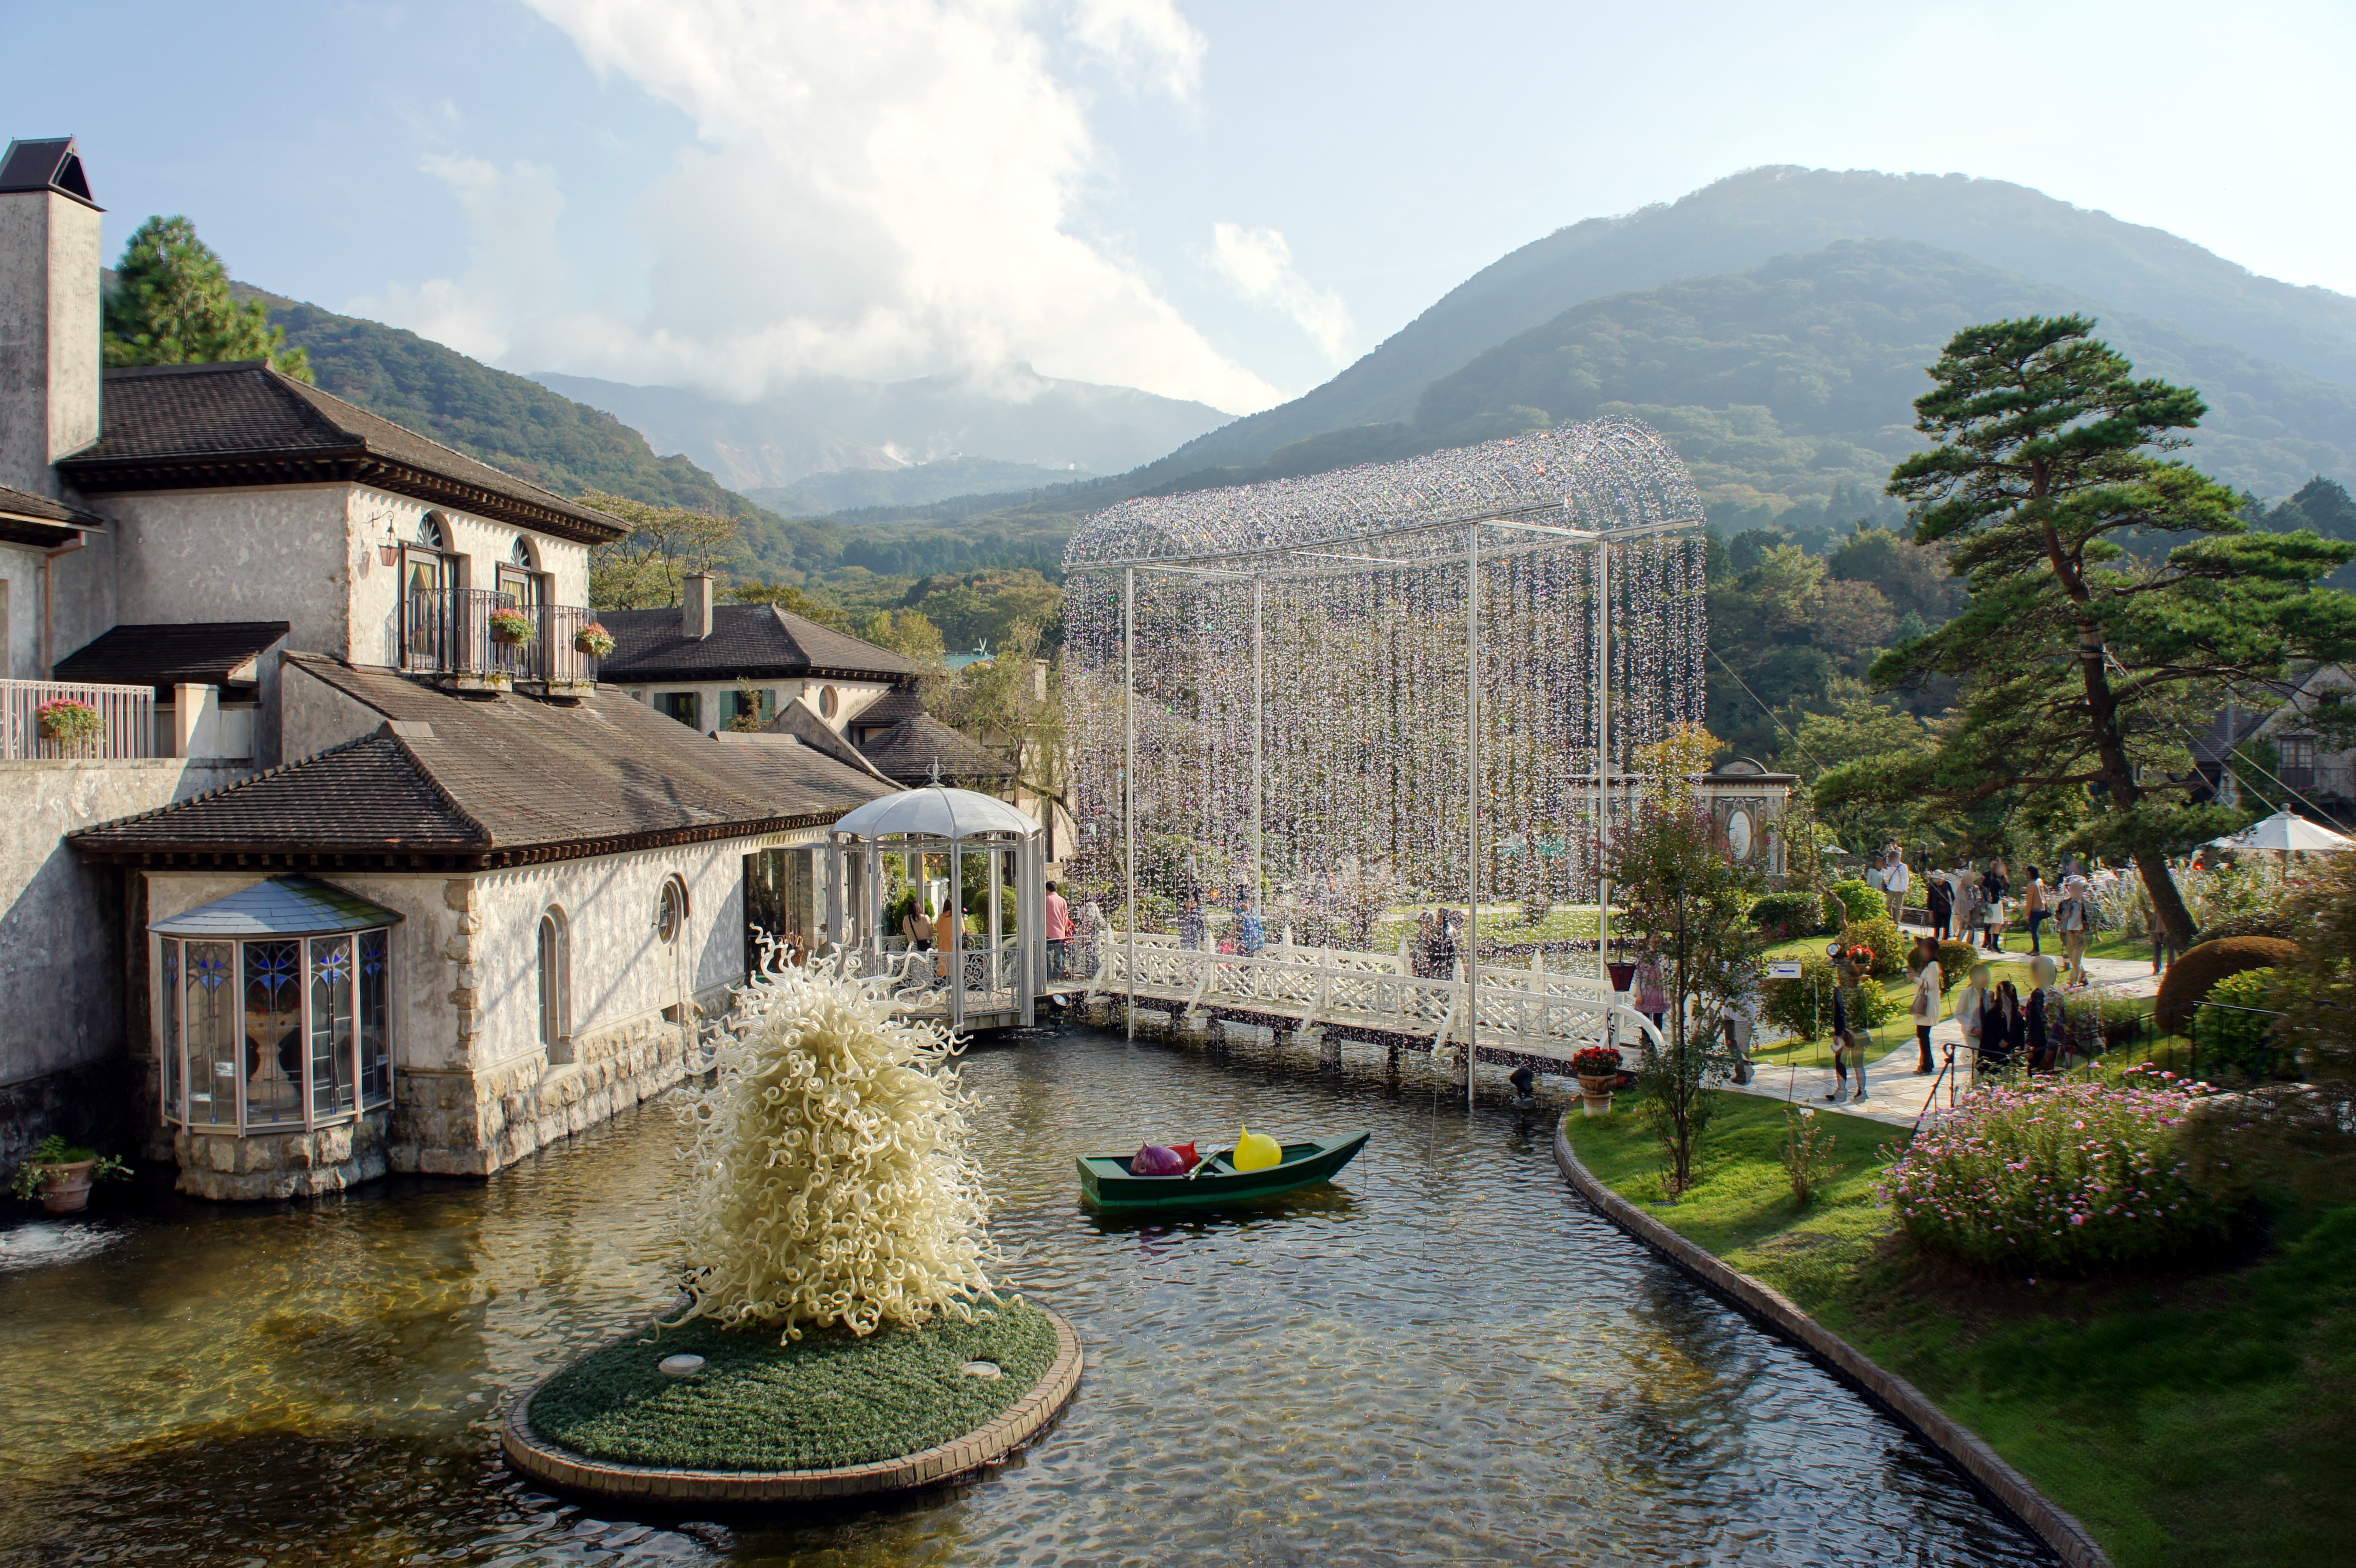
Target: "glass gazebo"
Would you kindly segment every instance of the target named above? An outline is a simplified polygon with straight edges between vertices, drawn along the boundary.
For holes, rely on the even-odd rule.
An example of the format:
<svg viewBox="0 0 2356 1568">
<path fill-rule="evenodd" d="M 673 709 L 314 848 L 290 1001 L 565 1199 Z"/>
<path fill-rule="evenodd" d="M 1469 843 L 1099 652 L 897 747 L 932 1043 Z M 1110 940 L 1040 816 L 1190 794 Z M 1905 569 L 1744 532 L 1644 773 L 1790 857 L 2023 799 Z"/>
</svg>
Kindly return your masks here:
<svg viewBox="0 0 2356 1568">
<path fill-rule="evenodd" d="M 275 877 L 153 925 L 164 1117 L 195 1133 L 304 1133 L 348 1120 L 390 1102 L 392 1095 L 391 929 L 403 917 L 339 888 L 305 876 Z"/>
</svg>

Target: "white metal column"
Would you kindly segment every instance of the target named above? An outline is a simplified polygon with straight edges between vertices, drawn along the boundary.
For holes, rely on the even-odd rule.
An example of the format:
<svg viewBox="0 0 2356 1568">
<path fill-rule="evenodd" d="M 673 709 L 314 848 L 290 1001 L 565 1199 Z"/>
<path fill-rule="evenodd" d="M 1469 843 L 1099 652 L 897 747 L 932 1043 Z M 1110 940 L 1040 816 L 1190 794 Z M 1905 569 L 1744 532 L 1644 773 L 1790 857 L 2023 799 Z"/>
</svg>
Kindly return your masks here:
<svg viewBox="0 0 2356 1568">
<path fill-rule="evenodd" d="M 1597 756 L 1595 811 L 1599 851 L 1607 855 L 1611 845 L 1610 791 L 1610 671 L 1611 646 L 1610 544 L 1599 539 L 1596 547 L 1596 593 L 1597 630 L 1594 682 Z M 1598 977 L 1608 981 L 1609 908 L 1612 885 L 1608 875 L 1600 869 L 1598 886 Z"/>
<path fill-rule="evenodd" d="M 965 989 L 962 902 L 961 839 L 952 835 L 949 843 L 948 891 L 943 916 L 951 925 L 950 940 L 944 950 L 948 953 L 949 1025 L 953 1032 L 963 1029 Z M 944 947 L 936 929 L 936 947 Z"/>
<path fill-rule="evenodd" d="M 1137 764 L 1134 698 L 1134 619 L 1135 568 L 1123 567 L 1123 669 L 1124 760 L 1122 775 L 1123 824 L 1123 884 L 1127 906 L 1126 967 L 1129 994 L 1125 1020 L 1125 1035 L 1133 1040 L 1136 1001 L 1136 928 L 1140 913 L 1135 871 L 1134 779 Z"/>
<path fill-rule="evenodd" d="M 1263 876 L 1264 726 L 1264 581 L 1256 575 L 1253 580 L 1252 635 L 1252 799 L 1250 811 L 1250 885 L 1256 908 Z"/>
<path fill-rule="evenodd" d="M 1480 633 L 1479 524 L 1468 528 L 1467 558 L 1466 653 L 1467 660 L 1466 693 L 1468 794 L 1468 918 L 1466 941 L 1467 1015 L 1465 1087 L 1468 1109 L 1473 1104 L 1478 1041 L 1478 901 L 1480 887 L 1480 811 L 1482 800 L 1482 756 L 1479 689 L 1481 661 Z"/>
</svg>

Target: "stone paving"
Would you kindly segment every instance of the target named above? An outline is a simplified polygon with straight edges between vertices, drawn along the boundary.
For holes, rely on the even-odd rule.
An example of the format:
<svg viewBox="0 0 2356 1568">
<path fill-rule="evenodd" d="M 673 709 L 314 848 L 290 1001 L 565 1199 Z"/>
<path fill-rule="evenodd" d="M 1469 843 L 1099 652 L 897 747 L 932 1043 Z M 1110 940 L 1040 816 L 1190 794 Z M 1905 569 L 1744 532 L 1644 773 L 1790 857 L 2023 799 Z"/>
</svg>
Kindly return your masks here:
<svg viewBox="0 0 2356 1568">
<path fill-rule="evenodd" d="M 1742 1092 L 1842 1112 L 1910 1127 L 1924 1113 L 1936 1073 L 1918 1075 L 1913 1071 L 1918 1058 L 1912 1028 L 1902 1017 L 1874 1032 L 1878 1048 L 1887 1047 L 1887 1054 L 1868 1065 L 1868 1099 L 1842 1101 L 1837 1107 L 1826 1098 L 1835 1090 L 1836 1078 L 1829 1066 L 1761 1064 L 1751 1084 L 1726 1086 Z M 2161 977 L 2152 973 L 2148 961 L 2090 958 L 2084 961 L 2092 991 L 2129 998 L 2155 995 Z M 1934 1062 L 1943 1063 L 1962 1040 L 1961 1023 L 1948 1017 L 1933 1029 Z M 1968 1063 L 1960 1089 L 1952 1072 L 1940 1080 L 1936 1090 L 1937 1108 L 1948 1108 L 1968 1086 Z M 1991 961 L 2026 962 L 2029 955 L 2009 952 L 1986 955 Z M 1927 934 L 1927 928 L 1907 927 L 1909 936 Z M 2058 941 L 2053 955 L 2059 963 Z"/>
</svg>

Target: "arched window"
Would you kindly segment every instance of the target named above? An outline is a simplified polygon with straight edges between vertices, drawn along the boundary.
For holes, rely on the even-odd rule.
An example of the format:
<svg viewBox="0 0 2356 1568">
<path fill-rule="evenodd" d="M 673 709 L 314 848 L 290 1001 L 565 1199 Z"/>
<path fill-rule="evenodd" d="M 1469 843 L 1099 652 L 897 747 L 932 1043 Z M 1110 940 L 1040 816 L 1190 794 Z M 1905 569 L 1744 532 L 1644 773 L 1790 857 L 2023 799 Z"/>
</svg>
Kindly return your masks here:
<svg viewBox="0 0 2356 1568">
<path fill-rule="evenodd" d="M 569 929 L 562 910 L 552 905 L 544 913 L 539 927 L 538 957 L 541 1044 L 549 1061 L 555 1064 L 571 1060 L 572 1023 L 570 1010 Z"/>
<path fill-rule="evenodd" d="M 437 511 L 428 511 L 421 516 L 417 528 L 417 542 L 428 550 L 445 553 L 450 549 L 449 535 L 443 514 Z"/>
<path fill-rule="evenodd" d="M 519 533 L 510 553 L 510 564 L 529 571 L 537 569 L 537 564 L 528 536 Z"/>
</svg>

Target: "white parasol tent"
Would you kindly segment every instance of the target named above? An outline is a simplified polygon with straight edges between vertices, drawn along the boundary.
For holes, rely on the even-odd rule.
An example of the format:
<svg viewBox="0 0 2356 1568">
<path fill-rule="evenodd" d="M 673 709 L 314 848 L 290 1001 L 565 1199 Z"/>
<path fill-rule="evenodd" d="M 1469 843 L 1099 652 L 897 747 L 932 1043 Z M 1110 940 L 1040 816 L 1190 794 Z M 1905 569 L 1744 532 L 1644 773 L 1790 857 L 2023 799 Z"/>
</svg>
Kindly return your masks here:
<svg viewBox="0 0 2356 1568">
<path fill-rule="evenodd" d="M 2356 849 L 2356 841 L 2285 810 L 2264 819 L 2239 832 L 2210 841 L 2210 847 L 2238 851 L 2263 851 L 2279 853 L 2335 853 Z"/>
</svg>

